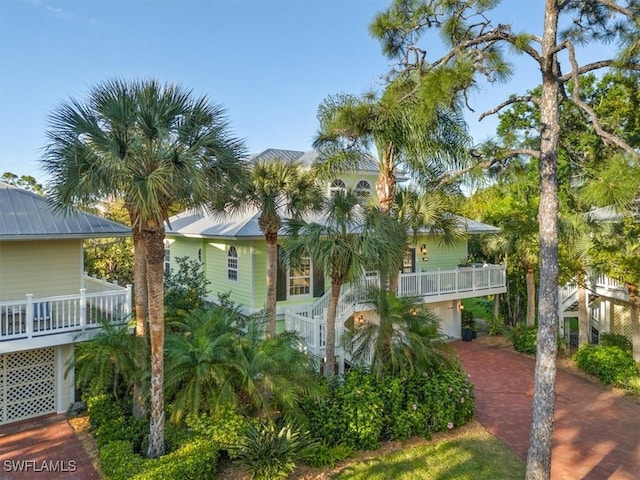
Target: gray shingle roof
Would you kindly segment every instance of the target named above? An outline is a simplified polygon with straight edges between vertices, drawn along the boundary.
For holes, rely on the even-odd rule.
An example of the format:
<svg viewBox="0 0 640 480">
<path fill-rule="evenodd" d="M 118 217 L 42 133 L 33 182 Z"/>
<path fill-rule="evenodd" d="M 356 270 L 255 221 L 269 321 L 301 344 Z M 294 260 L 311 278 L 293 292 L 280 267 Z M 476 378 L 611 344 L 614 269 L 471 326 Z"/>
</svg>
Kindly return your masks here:
<svg viewBox="0 0 640 480">
<path fill-rule="evenodd" d="M 71 209 L 67 212 L 56 211 L 45 198 L 5 183 L 0 182 L 0 240 L 18 240 L 64 238 L 85 238 L 126 236 L 130 234 L 130 229 L 124 225 L 75 209 Z"/>
</svg>

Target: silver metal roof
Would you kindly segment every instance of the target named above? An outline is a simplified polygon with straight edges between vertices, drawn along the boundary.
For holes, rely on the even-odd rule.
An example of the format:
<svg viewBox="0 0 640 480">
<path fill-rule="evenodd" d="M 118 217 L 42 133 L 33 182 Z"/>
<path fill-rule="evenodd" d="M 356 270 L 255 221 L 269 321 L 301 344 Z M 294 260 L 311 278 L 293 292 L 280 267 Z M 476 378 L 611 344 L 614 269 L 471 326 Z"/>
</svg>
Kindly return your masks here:
<svg viewBox="0 0 640 480">
<path fill-rule="evenodd" d="M 481 234 L 496 233 L 501 230 L 497 227 L 477 221 L 460 216 L 455 216 L 458 220 L 458 224 L 460 228 L 471 234 Z"/>
<path fill-rule="evenodd" d="M 186 211 L 169 218 L 170 227 L 165 230 L 168 237 L 179 236 L 201 238 L 262 238 L 263 234 L 258 226 L 259 210 L 253 209 L 243 213 L 226 216 L 214 215 L 201 211 Z M 496 227 L 463 217 L 456 216 L 460 228 L 470 234 L 495 233 L 500 230 Z M 323 215 L 316 215 L 311 218 L 307 218 L 308 221 L 323 222 Z M 284 235 L 284 228 L 280 233 Z"/>
<path fill-rule="evenodd" d="M 77 209 L 71 209 L 67 212 L 56 211 L 50 202 L 43 197 L 0 181 L 0 240 L 14 240 L 78 238 L 113 237 L 126 236 L 130 234 L 130 229 L 123 225 L 89 213 L 83 212 Z"/>
<path fill-rule="evenodd" d="M 249 156 L 248 160 L 249 162 L 280 159 L 286 161 L 298 161 L 305 165 L 311 166 L 319 157 L 319 152 L 315 150 L 303 151 L 299 151 L 280 149 L 268 149 L 260 153 Z M 362 159 L 360 171 L 373 172 L 377 172 L 377 161 L 371 156 L 367 156 Z"/>
</svg>

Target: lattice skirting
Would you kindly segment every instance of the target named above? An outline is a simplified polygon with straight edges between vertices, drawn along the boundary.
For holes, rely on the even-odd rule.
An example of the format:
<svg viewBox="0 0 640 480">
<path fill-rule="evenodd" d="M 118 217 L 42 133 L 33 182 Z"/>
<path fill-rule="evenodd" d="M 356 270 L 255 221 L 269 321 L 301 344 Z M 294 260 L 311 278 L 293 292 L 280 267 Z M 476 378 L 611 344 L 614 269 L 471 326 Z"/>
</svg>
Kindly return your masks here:
<svg viewBox="0 0 640 480">
<path fill-rule="evenodd" d="M 55 356 L 54 347 L 4 354 L 0 355 L 0 424 L 1 424 L 56 412 L 56 379 Z"/>
</svg>

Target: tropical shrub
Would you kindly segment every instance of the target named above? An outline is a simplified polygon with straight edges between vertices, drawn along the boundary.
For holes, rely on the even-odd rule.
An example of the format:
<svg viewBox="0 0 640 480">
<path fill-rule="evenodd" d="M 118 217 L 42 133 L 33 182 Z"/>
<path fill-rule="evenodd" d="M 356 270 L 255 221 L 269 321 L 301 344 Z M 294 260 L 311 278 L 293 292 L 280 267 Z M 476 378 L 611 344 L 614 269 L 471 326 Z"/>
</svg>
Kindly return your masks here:
<svg viewBox="0 0 640 480">
<path fill-rule="evenodd" d="M 195 438 L 174 451 L 155 459 L 144 460 L 140 473 L 129 477 L 133 480 L 181 480 L 185 479 L 194 480 L 209 480 L 215 478 L 218 462 L 218 446 L 212 439 Z"/>
<path fill-rule="evenodd" d="M 214 441 L 200 438 L 194 438 L 176 450 L 156 459 L 145 459 L 134 452 L 131 442 L 120 440 L 109 442 L 100 449 L 99 456 L 101 470 L 106 480 L 182 480 L 187 478 L 191 480 L 208 480 L 214 478 L 217 469 L 218 453 L 218 447 Z"/>
<path fill-rule="evenodd" d="M 206 299 L 210 282 L 207 278 L 201 263 L 196 260 L 191 260 L 187 257 L 176 257 L 177 268 L 165 274 L 165 281 L 164 285 L 165 291 L 164 301 L 165 305 L 165 318 L 173 320 L 185 315 L 192 310 L 204 308 L 206 304 Z"/>
<path fill-rule="evenodd" d="M 132 408 L 130 399 L 118 401 L 107 393 L 94 390 L 87 391 L 83 398 L 87 406 L 87 412 L 94 430 L 97 444 L 99 448 L 114 441 L 126 441 L 130 442 L 135 452 L 140 452 L 148 434 L 148 425 L 146 420 L 134 418 L 131 414 Z"/>
<path fill-rule="evenodd" d="M 144 459 L 134 452 L 131 441 L 121 440 L 116 440 L 103 445 L 99 450 L 100 471 L 106 480 L 129 480 L 142 470 Z"/>
<path fill-rule="evenodd" d="M 515 350 L 521 353 L 530 354 L 535 354 L 537 351 L 537 329 L 529 327 L 523 324 L 518 324 L 510 330 L 510 334 Z"/>
<path fill-rule="evenodd" d="M 632 356 L 631 352 L 625 351 L 616 346 L 606 346 L 584 345 L 578 351 L 573 358 L 579 367 L 586 372 L 593 375 L 606 385 L 612 384 L 617 385 L 621 385 L 638 375 L 638 367 Z"/>
<path fill-rule="evenodd" d="M 351 447 L 341 444 L 330 446 L 325 443 L 320 443 L 320 444 L 311 449 L 304 459 L 305 463 L 314 468 L 326 466 L 334 467 L 337 462 L 343 461 L 354 455 L 355 450 Z"/>
<path fill-rule="evenodd" d="M 191 434 L 201 438 L 211 439 L 218 445 L 219 449 L 227 451 L 230 457 L 234 457 L 237 453 L 236 447 L 240 444 L 250 425 L 257 422 L 257 419 L 251 419 L 238 413 L 232 405 L 226 405 L 220 409 L 216 416 L 212 416 L 203 414 L 199 415 L 191 415 L 186 418 L 186 425 Z"/>
<path fill-rule="evenodd" d="M 256 424 L 252 422 L 242 436 L 238 445 L 238 456 L 253 480 L 275 480 L 285 478 L 295 469 L 295 461 L 305 456 L 308 451 L 316 446 L 315 442 L 312 438 L 310 433 L 290 424 L 279 424 L 271 420 L 266 420 Z"/>
<path fill-rule="evenodd" d="M 614 346 L 618 347 L 624 351 L 631 352 L 633 351 L 632 343 L 626 336 L 619 334 L 607 333 L 603 333 L 600 337 L 600 342 L 602 346 Z"/>
<path fill-rule="evenodd" d="M 371 374 L 358 370 L 349 372 L 342 383 L 333 386 L 327 399 L 305 403 L 305 412 L 309 420 L 310 430 L 328 447 L 343 445 L 356 449 L 375 448 L 381 439 L 405 439 L 413 435 L 420 435 L 428 438 L 431 432 L 445 430 L 465 424 L 472 418 L 475 404 L 472 385 L 463 371 L 458 366 L 444 367 L 406 377 L 387 376 L 377 379 Z"/>
</svg>

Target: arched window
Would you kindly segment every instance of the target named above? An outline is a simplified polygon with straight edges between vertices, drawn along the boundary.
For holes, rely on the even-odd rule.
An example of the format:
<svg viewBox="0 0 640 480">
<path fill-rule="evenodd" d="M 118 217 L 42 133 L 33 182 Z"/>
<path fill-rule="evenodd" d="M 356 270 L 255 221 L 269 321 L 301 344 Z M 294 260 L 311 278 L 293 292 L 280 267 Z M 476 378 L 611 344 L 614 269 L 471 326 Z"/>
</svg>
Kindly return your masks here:
<svg viewBox="0 0 640 480">
<path fill-rule="evenodd" d="M 355 188 L 355 192 L 358 196 L 363 198 L 368 197 L 371 193 L 371 186 L 369 182 L 365 180 L 360 180 L 357 184 Z"/>
<path fill-rule="evenodd" d="M 201 263 L 202 263 L 202 248 L 199 248 L 197 254 L 198 262 Z"/>
<path fill-rule="evenodd" d="M 340 179 L 334 179 L 331 184 L 330 187 L 329 192 L 330 196 L 333 196 L 335 192 L 340 191 L 344 193 L 345 191 L 346 193 L 346 185 L 344 181 Z"/>
<path fill-rule="evenodd" d="M 238 281 L 238 257 L 237 250 L 235 246 L 229 246 L 227 257 L 228 277 L 229 280 Z"/>
</svg>

